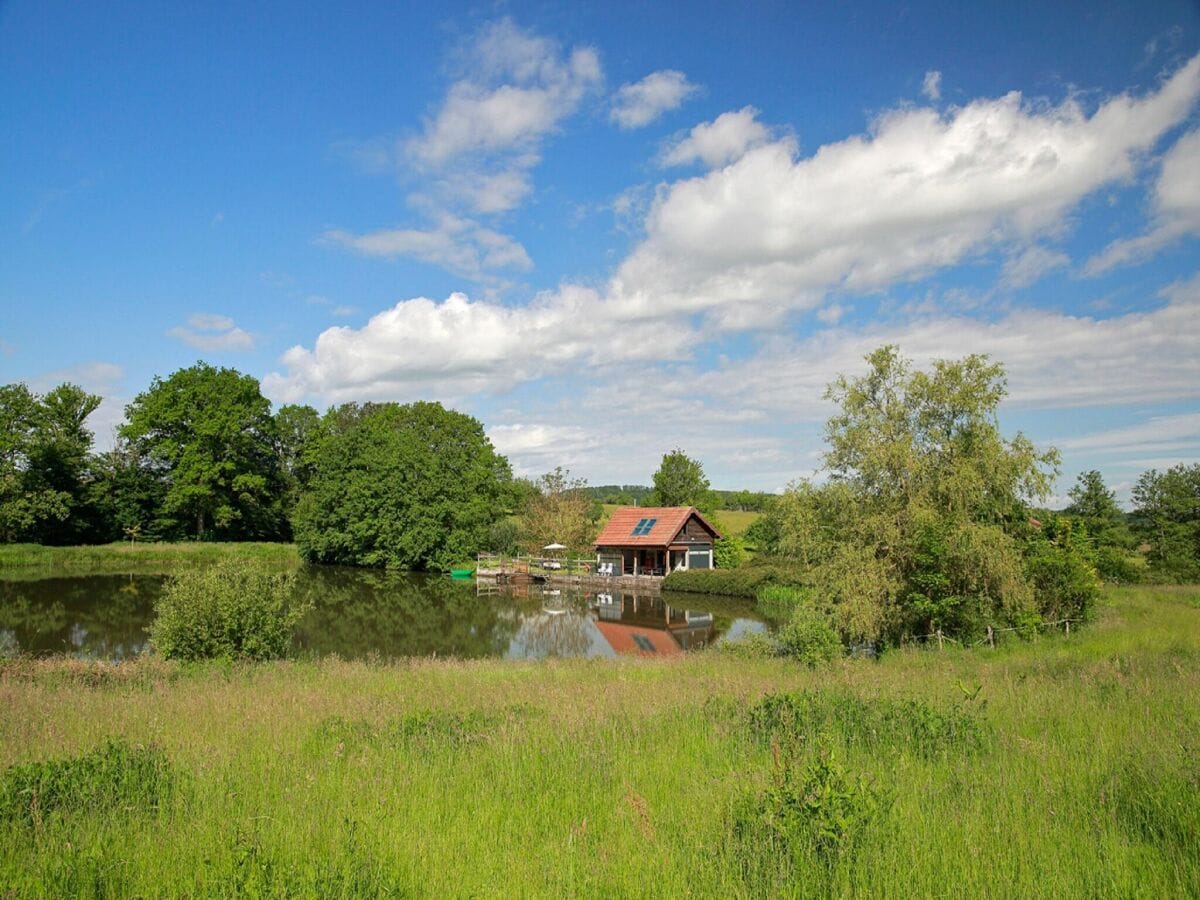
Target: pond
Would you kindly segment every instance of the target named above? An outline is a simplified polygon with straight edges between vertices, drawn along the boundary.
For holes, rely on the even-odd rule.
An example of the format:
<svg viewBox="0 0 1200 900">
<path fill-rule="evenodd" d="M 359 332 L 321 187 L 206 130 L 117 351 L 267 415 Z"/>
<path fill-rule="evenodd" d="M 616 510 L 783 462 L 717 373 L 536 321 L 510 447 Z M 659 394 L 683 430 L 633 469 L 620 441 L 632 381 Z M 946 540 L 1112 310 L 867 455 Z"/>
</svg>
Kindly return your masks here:
<svg viewBox="0 0 1200 900">
<path fill-rule="evenodd" d="M 528 658 L 632 655 L 667 656 L 698 649 L 767 627 L 750 602 L 739 599 L 689 595 L 584 592 L 579 587 L 535 585 L 500 589 L 491 584 L 453 581 L 450 577 L 313 566 L 297 572 L 297 591 L 313 601 L 314 607 L 297 629 L 296 643 L 300 656 L 353 659 L 443 656 L 463 658 Z M 155 602 L 167 577 L 141 574 L 58 577 L 33 580 L 0 580 L 0 656 L 64 654 L 75 657 L 118 660 L 144 653 Z"/>
</svg>

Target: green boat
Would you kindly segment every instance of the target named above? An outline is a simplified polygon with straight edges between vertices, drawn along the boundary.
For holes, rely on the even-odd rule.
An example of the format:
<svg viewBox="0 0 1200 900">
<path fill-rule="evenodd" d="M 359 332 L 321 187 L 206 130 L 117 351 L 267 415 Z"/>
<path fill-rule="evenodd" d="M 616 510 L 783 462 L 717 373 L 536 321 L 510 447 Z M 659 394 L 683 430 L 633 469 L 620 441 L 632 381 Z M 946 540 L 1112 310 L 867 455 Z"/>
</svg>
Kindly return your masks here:
<svg viewBox="0 0 1200 900">
<path fill-rule="evenodd" d="M 450 573 L 452 578 L 457 579 L 470 579 L 474 573 L 473 569 L 452 569 Z"/>
</svg>

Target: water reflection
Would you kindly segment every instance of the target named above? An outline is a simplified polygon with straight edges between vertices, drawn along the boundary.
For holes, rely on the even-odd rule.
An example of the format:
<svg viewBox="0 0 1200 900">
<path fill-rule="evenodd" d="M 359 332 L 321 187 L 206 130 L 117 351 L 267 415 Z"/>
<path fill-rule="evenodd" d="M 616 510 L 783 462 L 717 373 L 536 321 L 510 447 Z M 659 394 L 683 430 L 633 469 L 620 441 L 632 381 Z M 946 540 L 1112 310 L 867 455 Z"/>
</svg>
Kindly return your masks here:
<svg viewBox="0 0 1200 900">
<path fill-rule="evenodd" d="M 689 598 L 686 606 L 675 606 L 670 595 L 638 595 L 630 593 L 586 593 L 572 587 L 523 585 L 500 589 L 493 585 L 456 582 L 450 578 L 331 567 L 306 567 L 297 574 L 297 590 L 313 602 L 313 609 L 297 629 L 296 644 L 301 655 L 320 657 L 334 655 L 347 659 L 447 656 L 462 658 L 529 658 L 633 655 L 666 656 L 703 648 L 728 637 L 766 628 L 747 603 L 730 598 Z M 152 575 L 95 576 L 0 582 L 0 656 L 60 653 L 83 658 L 122 659 L 145 651 L 147 629 L 166 578 Z"/>
</svg>

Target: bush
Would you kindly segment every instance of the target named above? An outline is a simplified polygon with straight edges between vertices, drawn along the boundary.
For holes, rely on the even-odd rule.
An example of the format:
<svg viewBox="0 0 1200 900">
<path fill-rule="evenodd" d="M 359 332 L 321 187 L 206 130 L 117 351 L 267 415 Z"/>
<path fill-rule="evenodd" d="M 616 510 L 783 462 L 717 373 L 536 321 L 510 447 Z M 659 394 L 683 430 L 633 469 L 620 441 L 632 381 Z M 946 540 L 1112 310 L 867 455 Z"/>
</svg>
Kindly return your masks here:
<svg viewBox="0 0 1200 900">
<path fill-rule="evenodd" d="M 150 628 L 151 643 L 165 658 L 191 661 L 217 658 L 259 660 L 279 658 L 289 655 L 294 627 L 311 607 L 311 602 L 294 600 L 294 576 L 290 573 L 274 573 L 261 564 L 243 560 L 227 560 L 212 566 L 189 570 L 172 577 L 156 604 L 156 617 Z"/>
<path fill-rule="evenodd" d="M 668 590 L 755 598 L 760 588 L 770 585 L 806 586 L 809 577 L 799 568 L 792 565 L 776 564 L 752 564 L 732 569 L 695 569 L 670 573 L 664 580 L 663 589 Z"/>
<path fill-rule="evenodd" d="M 778 636 L 781 654 L 813 668 L 832 661 L 842 655 L 842 643 L 826 616 L 806 605 L 799 605 L 794 609 L 791 619 L 780 631 Z"/>
<path fill-rule="evenodd" d="M 753 632 L 734 640 L 720 642 L 715 645 L 715 649 L 740 659 L 751 660 L 767 659 L 776 657 L 779 652 L 778 644 L 769 636 L 763 633 Z"/>
<path fill-rule="evenodd" d="M 1025 572 L 1033 585 L 1039 612 L 1045 621 L 1069 618 L 1077 621 L 1090 619 L 1100 592 L 1100 584 L 1096 571 L 1077 548 L 1068 544 L 1062 545 L 1041 539 L 1033 545 L 1025 560 Z"/>
<path fill-rule="evenodd" d="M 739 567 L 746 559 L 746 550 L 740 537 L 726 537 L 718 540 L 714 543 L 713 553 L 714 563 L 717 569 L 733 569 Z"/>
<path fill-rule="evenodd" d="M 769 584 L 758 589 L 756 596 L 756 610 L 766 618 L 782 621 L 789 620 L 798 606 L 803 603 L 811 603 L 814 593 L 809 589 L 786 585 Z"/>
</svg>

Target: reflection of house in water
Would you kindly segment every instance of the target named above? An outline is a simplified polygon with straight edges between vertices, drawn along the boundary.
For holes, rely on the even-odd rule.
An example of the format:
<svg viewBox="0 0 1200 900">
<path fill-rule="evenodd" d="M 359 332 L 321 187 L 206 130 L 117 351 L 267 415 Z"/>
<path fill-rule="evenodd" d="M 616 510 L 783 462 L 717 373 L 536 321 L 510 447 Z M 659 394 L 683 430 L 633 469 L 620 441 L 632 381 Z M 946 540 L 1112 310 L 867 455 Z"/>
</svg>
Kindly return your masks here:
<svg viewBox="0 0 1200 900">
<path fill-rule="evenodd" d="M 672 606 L 658 596 L 643 596 L 619 594 L 598 594 L 596 628 L 616 653 L 644 655 L 677 655 L 686 650 L 697 649 L 707 646 L 716 636 L 713 617 L 710 613 L 692 611 Z"/>
</svg>

